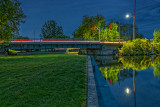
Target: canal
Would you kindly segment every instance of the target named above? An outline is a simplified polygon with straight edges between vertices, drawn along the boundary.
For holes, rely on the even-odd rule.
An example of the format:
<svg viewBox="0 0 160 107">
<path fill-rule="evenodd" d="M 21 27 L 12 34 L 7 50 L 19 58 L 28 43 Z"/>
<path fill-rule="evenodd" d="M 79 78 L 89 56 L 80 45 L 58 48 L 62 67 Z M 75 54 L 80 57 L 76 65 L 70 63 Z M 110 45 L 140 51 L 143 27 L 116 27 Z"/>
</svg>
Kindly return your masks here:
<svg viewBox="0 0 160 107">
<path fill-rule="evenodd" d="M 107 85 L 110 90 L 111 95 L 113 96 L 115 101 L 119 107 L 160 107 L 160 56 L 144 56 L 124 57 L 119 57 L 119 58 L 108 56 L 94 56 L 95 61 L 98 66 L 100 71 L 103 76 L 102 77 L 105 81 Z M 105 93 L 105 89 L 103 93 L 102 91 L 101 94 Z M 102 106 L 101 102 L 100 104 L 99 102 L 100 106 Z"/>
</svg>

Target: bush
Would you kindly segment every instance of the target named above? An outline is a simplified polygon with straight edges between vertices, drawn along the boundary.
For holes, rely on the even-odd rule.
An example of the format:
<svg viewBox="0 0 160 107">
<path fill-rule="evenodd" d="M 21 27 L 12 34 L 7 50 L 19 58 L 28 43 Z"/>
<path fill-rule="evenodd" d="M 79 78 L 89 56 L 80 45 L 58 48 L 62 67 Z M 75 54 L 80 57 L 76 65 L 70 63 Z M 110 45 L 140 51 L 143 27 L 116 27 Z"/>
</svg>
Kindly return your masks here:
<svg viewBox="0 0 160 107">
<path fill-rule="evenodd" d="M 119 50 L 120 55 L 133 55 L 137 54 L 142 55 L 147 54 L 151 52 L 152 48 L 151 44 L 148 39 L 136 39 L 131 42 L 131 41 L 124 42 L 123 47 L 120 49 Z"/>
<path fill-rule="evenodd" d="M 160 44 L 156 43 L 158 44 L 154 44 L 153 42 L 153 48 L 154 46 L 153 51 L 154 53 L 159 54 L 160 54 Z"/>
<path fill-rule="evenodd" d="M 17 55 L 18 52 L 20 52 L 20 51 L 16 51 L 11 49 L 7 50 L 9 51 L 9 55 Z"/>
<path fill-rule="evenodd" d="M 157 43 L 160 42 L 160 29 L 158 30 L 159 29 L 155 29 L 153 36 L 154 35 L 153 41 Z"/>
<path fill-rule="evenodd" d="M 158 30 L 159 29 L 155 29 L 154 34 L 153 33 L 154 37 L 152 41 L 153 45 L 154 49 L 153 47 L 153 52 L 157 54 L 160 54 L 160 29 Z"/>
</svg>

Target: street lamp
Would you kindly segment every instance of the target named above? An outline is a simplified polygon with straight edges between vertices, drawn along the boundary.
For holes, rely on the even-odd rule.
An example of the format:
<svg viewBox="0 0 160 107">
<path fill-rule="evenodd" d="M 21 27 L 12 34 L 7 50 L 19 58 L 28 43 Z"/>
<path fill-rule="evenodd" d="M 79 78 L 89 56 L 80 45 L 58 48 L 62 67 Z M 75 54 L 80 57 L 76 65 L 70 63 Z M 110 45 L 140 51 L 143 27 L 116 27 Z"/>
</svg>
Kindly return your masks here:
<svg viewBox="0 0 160 107">
<path fill-rule="evenodd" d="M 134 29 L 133 34 L 133 39 L 135 39 L 135 18 L 136 6 L 136 0 L 135 0 L 135 4 L 134 11 L 134 16 L 133 27 L 133 31 Z"/>
<path fill-rule="evenodd" d="M 120 42 L 120 20 L 119 23 L 118 27 L 119 25 L 119 44 Z"/>
<path fill-rule="evenodd" d="M 129 15 L 131 14 L 127 14 L 126 13 L 125 18 L 129 19 L 127 18 L 133 17 L 133 41 L 135 38 L 135 21 L 134 20 L 136 19 L 132 16 Z"/>
<path fill-rule="evenodd" d="M 128 18 L 131 16 L 128 14 L 126 14 L 125 17 Z"/>
<path fill-rule="evenodd" d="M 133 41 L 135 38 L 135 18 L 136 6 L 136 0 L 135 1 L 134 11 L 133 22 Z M 128 14 L 127 13 L 125 17 L 128 18 L 131 16 Z"/>
</svg>

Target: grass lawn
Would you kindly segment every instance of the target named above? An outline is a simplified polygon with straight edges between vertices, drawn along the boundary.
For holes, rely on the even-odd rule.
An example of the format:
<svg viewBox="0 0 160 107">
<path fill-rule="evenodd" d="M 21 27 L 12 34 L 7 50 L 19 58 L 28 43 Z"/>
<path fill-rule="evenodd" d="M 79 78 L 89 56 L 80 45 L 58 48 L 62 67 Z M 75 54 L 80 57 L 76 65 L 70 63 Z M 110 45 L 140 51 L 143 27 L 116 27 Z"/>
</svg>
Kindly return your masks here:
<svg viewBox="0 0 160 107">
<path fill-rule="evenodd" d="M 0 56 L 0 107 L 82 107 L 86 106 L 87 88 L 87 57 L 85 56 L 72 55 L 62 54 L 43 54 L 39 55 L 35 55 L 17 56 Z"/>
</svg>

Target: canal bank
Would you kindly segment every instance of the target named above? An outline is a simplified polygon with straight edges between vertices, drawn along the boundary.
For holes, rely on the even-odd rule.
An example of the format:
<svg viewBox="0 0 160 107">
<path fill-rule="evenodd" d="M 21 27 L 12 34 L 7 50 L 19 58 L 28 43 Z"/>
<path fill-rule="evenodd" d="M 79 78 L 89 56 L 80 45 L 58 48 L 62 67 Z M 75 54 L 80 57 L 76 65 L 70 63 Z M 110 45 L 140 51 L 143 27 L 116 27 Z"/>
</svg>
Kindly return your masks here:
<svg viewBox="0 0 160 107">
<path fill-rule="evenodd" d="M 93 69 L 92 62 L 91 63 L 91 58 L 92 57 L 88 56 L 88 82 L 87 97 L 87 107 L 99 107 L 98 100 L 97 92 L 95 80 Z"/>
<path fill-rule="evenodd" d="M 100 72 L 100 71 L 93 57 L 93 56 L 89 57 L 88 58 L 88 98 L 87 103 L 88 107 L 116 107 L 118 106 L 112 94 L 111 93 L 110 89 L 101 73 Z M 94 104 L 95 104 L 95 106 L 91 106 Z M 90 80 L 91 79 L 93 80 Z"/>
</svg>

